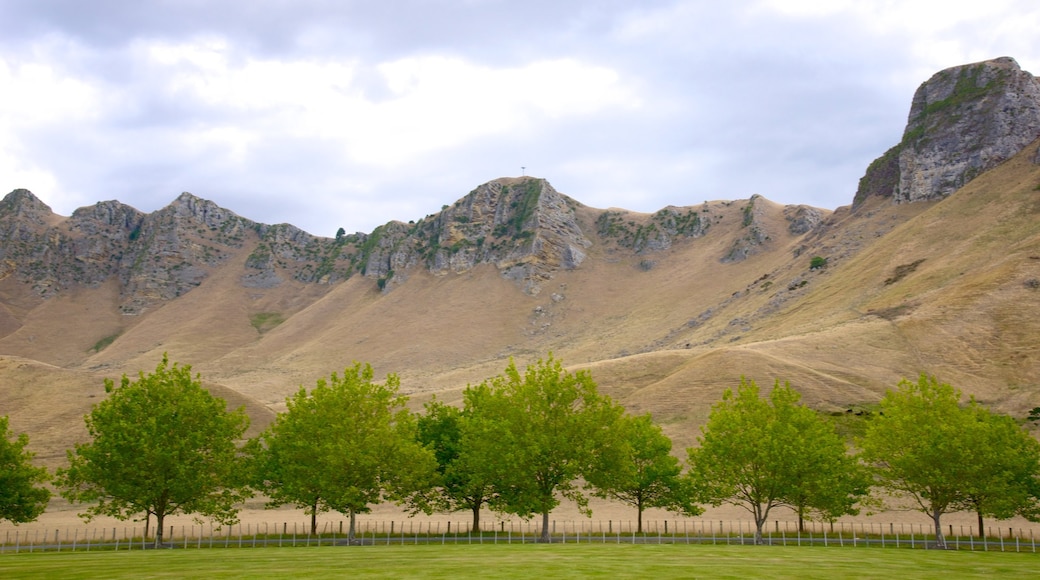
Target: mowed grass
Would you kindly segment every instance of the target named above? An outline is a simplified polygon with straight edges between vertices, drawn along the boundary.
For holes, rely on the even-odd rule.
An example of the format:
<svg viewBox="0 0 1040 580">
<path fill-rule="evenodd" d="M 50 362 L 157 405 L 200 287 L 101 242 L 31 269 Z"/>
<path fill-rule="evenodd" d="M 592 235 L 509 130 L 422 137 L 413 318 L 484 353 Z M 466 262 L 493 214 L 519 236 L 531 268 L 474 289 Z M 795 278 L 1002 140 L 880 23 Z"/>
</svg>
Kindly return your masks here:
<svg viewBox="0 0 1040 580">
<path fill-rule="evenodd" d="M 186 550 L 14 554 L 0 554 L 0 578 L 266 578 L 395 577 L 453 578 L 482 576 L 500 578 L 561 577 L 576 578 L 750 578 L 974 578 L 1034 578 L 1039 560 L 1033 553 L 931 551 L 902 549 L 744 546 L 652 545 L 512 545 L 330 547 Z"/>
</svg>

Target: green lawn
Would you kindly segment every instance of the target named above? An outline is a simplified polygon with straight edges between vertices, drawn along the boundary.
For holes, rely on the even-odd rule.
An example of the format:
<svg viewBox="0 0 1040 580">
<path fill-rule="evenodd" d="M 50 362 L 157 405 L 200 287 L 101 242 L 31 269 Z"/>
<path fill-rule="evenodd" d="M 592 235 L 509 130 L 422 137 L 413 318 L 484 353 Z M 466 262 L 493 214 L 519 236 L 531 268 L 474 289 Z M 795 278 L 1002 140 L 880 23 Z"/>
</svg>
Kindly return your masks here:
<svg viewBox="0 0 1040 580">
<path fill-rule="evenodd" d="M 0 578 L 218 578 L 397 577 L 454 578 L 484 576 L 503 578 L 561 577 L 610 578 L 656 577 L 661 578 L 943 578 L 1034 578 L 1040 559 L 1031 553 L 969 552 L 868 548 L 856 548 L 653 545 L 515 545 L 389 546 L 228 549 L 12 554 L 0 554 Z"/>
</svg>

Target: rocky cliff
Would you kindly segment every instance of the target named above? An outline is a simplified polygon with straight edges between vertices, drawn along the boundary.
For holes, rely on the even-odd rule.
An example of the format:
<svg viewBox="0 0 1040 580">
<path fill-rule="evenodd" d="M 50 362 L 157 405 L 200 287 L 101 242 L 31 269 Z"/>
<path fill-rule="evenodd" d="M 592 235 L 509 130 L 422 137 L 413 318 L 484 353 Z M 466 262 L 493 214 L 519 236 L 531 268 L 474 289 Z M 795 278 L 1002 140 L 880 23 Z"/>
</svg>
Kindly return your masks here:
<svg viewBox="0 0 1040 580">
<path fill-rule="evenodd" d="M 902 140 L 870 165 L 860 184 L 853 203 L 856 207 L 871 196 L 889 197 L 898 203 L 939 199 L 944 198 L 983 172 L 1007 160 L 1040 137 L 1040 80 L 1022 69 L 1013 58 L 1003 57 L 995 59 L 946 69 L 937 73 L 919 87 L 914 96 Z"/>
<path fill-rule="evenodd" d="M 770 236 L 762 219 L 762 198 L 754 196 L 742 206 L 727 201 L 695 208 L 669 207 L 649 215 L 617 210 L 593 210 L 556 191 L 545 179 L 526 177 L 497 179 L 483 184 L 436 214 L 412 222 L 391 221 L 368 234 L 339 232 L 335 238 L 316 237 L 289 224 L 268 225 L 255 222 L 185 192 L 168 206 L 149 215 L 114 200 L 78 209 L 68 219 L 56 215 L 28 190 L 16 190 L 0 201 L 0 279 L 12 276 L 31 286 L 37 296 L 46 298 L 75 287 L 96 287 L 114 278 L 119 281 L 121 313 L 133 316 L 194 289 L 218 268 L 241 267 L 240 282 L 244 288 L 269 289 L 290 282 L 331 285 L 358 274 L 370 278 L 383 293 L 405 282 L 416 267 L 440 275 L 465 272 L 481 264 L 493 264 L 505 278 L 515 281 L 527 294 L 536 296 L 557 271 L 578 269 L 595 243 L 609 251 L 640 255 L 668 250 L 676 241 L 702 237 L 729 212 L 742 221 L 739 236 L 719 262 L 736 263 L 761 250 Z M 820 211 L 799 205 L 784 213 L 792 236 L 804 234 L 820 223 Z"/>
</svg>

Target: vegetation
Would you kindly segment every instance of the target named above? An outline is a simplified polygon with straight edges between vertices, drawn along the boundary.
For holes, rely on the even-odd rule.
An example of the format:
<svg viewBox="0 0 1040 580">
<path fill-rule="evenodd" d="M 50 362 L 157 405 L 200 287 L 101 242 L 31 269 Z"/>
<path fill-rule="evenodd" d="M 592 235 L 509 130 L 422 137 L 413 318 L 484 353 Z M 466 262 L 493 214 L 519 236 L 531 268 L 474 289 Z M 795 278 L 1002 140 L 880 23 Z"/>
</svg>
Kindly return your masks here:
<svg viewBox="0 0 1040 580">
<path fill-rule="evenodd" d="M 250 316 L 250 323 L 258 332 L 262 334 L 276 327 L 285 321 L 284 316 L 278 312 L 260 312 Z"/>
<path fill-rule="evenodd" d="M 918 509 L 933 518 L 938 546 L 945 546 L 940 520 L 943 514 L 968 509 L 977 512 L 981 533 L 984 515 L 1005 518 L 1017 514 L 1036 520 L 1040 514 L 1040 445 L 1010 418 L 994 414 L 972 401 L 965 407 L 960 407 L 960 391 L 922 373 L 917 382 L 901 381 L 896 390 L 887 392 L 881 403 L 881 414 L 869 424 L 861 443 L 864 459 L 873 469 L 879 485 L 891 492 L 911 499 Z"/>
<path fill-rule="evenodd" d="M 559 503 L 561 497 L 575 502 L 582 511 L 587 511 L 588 500 L 577 482 L 596 478 L 592 470 L 607 468 L 617 448 L 617 434 L 614 428 L 623 411 L 607 397 L 599 394 L 590 374 L 584 371 L 571 373 L 564 370 L 561 363 L 551 355 L 520 373 L 512 359 L 504 373 L 466 391 L 466 406 L 472 410 L 470 433 L 486 450 L 491 444 L 498 452 L 482 454 L 479 468 L 487 479 L 494 482 L 495 492 L 491 505 L 496 510 L 524 517 L 542 514 L 542 541 L 549 541 L 549 514 Z"/>
<path fill-rule="evenodd" d="M 698 576 L 724 578 L 766 577 L 780 579 L 879 577 L 927 579 L 966 578 L 1028 578 L 1035 574 L 1035 554 L 991 552 L 945 552 L 932 550 L 874 549 L 813 549 L 774 546 L 767 553 L 750 546 L 702 546 L 584 544 L 552 545 L 435 545 L 379 548 L 269 549 L 259 555 L 253 549 L 207 550 L 204 556 L 193 550 L 39 553 L 0 558 L 0 575 L 12 578 L 27 578 L 262 577 L 321 578 L 342 577 L 347 570 L 352 577 L 421 577 L 454 578 L 487 576 L 491 570 L 496 578 L 569 577 L 645 577 L 656 578 Z"/>
<path fill-rule="evenodd" d="M 978 517 L 979 537 L 984 537 L 984 516 L 1006 519 L 1018 514 L 1032 521 L 1040 521 L 1040 443 L 1024 430 L 1009 416 L 996 414 L 981 406 L 973 403 L 967 411 L 974 415 L 974 421 L 966 434 L 973 456 L 970 467 L 973 472 L 968 482 L 967 506 L 974 510 Z"/>
<path fill-rule="evenodd" d="M 0 521 L 5 520 L 15 523 L 32 522 L 45 511 L 51 493 L 44 485 L 50 478 L 46 468 L 32 466 L 34 454 L 25 449 L 28 443 L 28 436 L 23 433 L 12 439 L 13 434 L 9 432 L 9 421 L 6 415 L 0 418 Z"/>
<path fill-rule="evenodd" d="M 813 256 L 810 261 L 810 270 L 822 269 L 826 267 L 828 262 L 827 258 L 819 256 Z"/>
<path fill-rule="evenodd" d="M 588 372 L 569 372 L 551 355 L 521 371 L 512 360 L 503 373 L 465 390 L 461 408 L 432 399 L 420 415 L 408 411 L 396 374 L 377 384 L 371 366 L 359 363 L 293 395 L 268 429 L 241 449 L 236 446 L 248 424 L 242 408 L 229 413 L 224 402 L 205 391 L 187 366 L 170 365 L 166 355 L 152 374 L 104 383 L 109 396 L 85 417 L 91 440 L 68 451 L 69 467 L 57 471 L 56 484 L 67 500 L 91 504 L 82 516 L 140 517 L 157 519 L 156 545 L 161 544 L 164 516 L 177 513 L 200 514 L 226 523 L 235 521 L 236 506 L 256 488 L 268 495 L 270 507 L 291 503 L 311 515 L 311 534 L 317 534 L 317 514 L 334 510 L 350 516 L 349 540 L 355 539 L 355 516 L 384 501 L 395 501 L 415 512 L 470 510 L 477 530 L 482 507 L 526 518 L 541 514 L 541 541 L 550 540 L 549 513 L 566 498 L 588 514 L 588 494 L 623 502 L 637 511 L 637 533 L 643 532 L 643 510 L 654 507 L 694 516 L 702 511 L 698 504 L 731 504 L 747 510 L 755 519 L 755 542 L 763 541 L 763 527 L 773 507 L 788 506 L 798 515 L 800 531 L 805 517 L 827 521 L 858 511 L 872 485 L 908 499 L 934 520 L 937 545 L 945 546 L 939 519 L 945 512 L 970 510 L 978 515 L 981 536 L 984 516 L 1003 519 L 1018 515 L 1040 522 L 1040 444 L 1013 419 L 993 413 L 973 400 L 962 407 L 958 391 L 923 374 L 916 383 L 904 380 L 877 405 L 825 414 L 804 407 L 796 390 L 778 381 L 764 398 L 754 381 L 743 380 L 714 405 L 696 448 L 687 449 L 687 470 L 671 452 L 672 442 L 649 415 L 632 416 L 599 392 Z M 11 444 L 6 419 L 0 420 L 1 517 L 26 522 L 39 515 L 47 501 L 46 470 L 31 467 L 25 434 Z M 850 440 L 863 450 L 859 456 L 849 454 Z"/>
<path fill-rule="evenodd" d="M 616 456 L 607 455 L 608 461 L 590 472 L 589 479 L 599 497 L 616 499 L 637 509 L 637 533 L 641 533 L 643 513 L 646 508 L 662 508 L 689 516 L 699 515 L 704 510 L 696 505 L 687 480 L 681 477 L 682 468 L 678 459 L 671 454 L 672 442 L 652 420 L 651 415 L 624 416 L 618 422 L 615 428 L 619 443 Z"/>
<path fill-rule="evenodd" d="M 96 353 L 102 351 L 113 343 L 121 334 L 121 331 L 116 333 L 100 339 L 95 343 L 91 349 L 91 351 Z"/>
<path fill-rule="evenodd" d="M 752 514 L 756 525 L 755 542 L 761 542 L 763 526 L 771 510 L 782 505 L 790 506 L 798 512 L 800 519 L 811 512 L 829 521 L 847 513 L 855 514 L 857 499 L 866 493 L 869 486 L 846 451 L 844 443 L 828 424 L 813 411 L 799 404 L 800 395 L 788 386 L 776 382 L 767 400 L 760 398 L 756 383 L 742 379 L 736 393 L 727 388 L 722 400 L 714 406 L 699 441 L 701 446 L 687 450 L 691 480 L 700 500 L 717 506 L 726 503 L 743 508 Z"/>
<path fill-rule="evenodd" d="M 648 224 L 643 225 L 623 218 L 623 213 L 616 211 L 606 211 L 600 214 L 595 223 L 598 235 L 604 238 L 613 239 L 618 246 L 634 250 L 638 252 L 645 249 L 649 241 L 662 235 L 694 237 L 703 234 L 708 226 L 702 222 L 699 211 L 689 210 L 682 214 L 674 208 L 665 208 L 653 214 Z"/>
<path fill-rule="evenodd" d="M 398 394 L 399 378 L 391 373 L 383 384 L 373 382 L 372 366 L 357 363 L 341 375 L 333 373 L 328 380 L 320 379 L 309 393 L 304 387 L 286 401 L 287 411 L 280 414 L 254 445 L 257 484 L 270 498 L 269 507 L 291 504 L 304 509 L 311 517 L 312 533 L 316 533 L 316 514 L 333 509 L 350 517 L 350 539 L 354 536 L 356 514 L 369 511 L 371 505 L 387 499 L 402 499 L 429 484 L 434 470 L 433 454 L 416 443 L 413 417 L 405 407 L 407 399 Z"/>
<path fill-rule="evenodd" d="M 235 442 L 241 438 L 249 422 L 243 407 L 228 413 L 225 402 L 203 389 L 198 377 L 192 377 L 190 366 L 170 365 L 165 354 L 153 374 L 140 373 L 136 382 L 124 375 L 118 388 L 111 379 L 105 381 L 107 399 L 95 405 L 85 421 L 91 440 L 68 451 L 69 467 L 58 470 L 56 480 L 63 496 L 71 502 L 91 504 L 82 515 L 88 519 L 102 514 L 125 520 L 140 515 L 156 517 L 155 544 L 161 545 L 164 516 L 179 513 L 195 513 L 212 517 L 222 523 L 236 520 L 236 505 L 248 495 L 243 477 L 244 467 Z"/>
<path fill-rule="evenodd" d="M 494 482 L 486 468 L 494 454 L 503 451 L 495 447 L 495 443 L 480 430 L 480 424 L 473 420 L 474 412 L 471 404 L 462 409 L 447 405 L 435 399 L 425 405 L 425 414 L 418 418 L 418 439 L 425 446 L 433 451 L 437 464 L 437 477 L 435 488 L 426 494 L 415 497 L 423 502 L 412 506 L 418 509 L 428 506 L 437 511 L 448 512 L 467 510 L 473 515 L 471 529 L 480 529 L 480 509 L 495 497 Z"/>
</svg>

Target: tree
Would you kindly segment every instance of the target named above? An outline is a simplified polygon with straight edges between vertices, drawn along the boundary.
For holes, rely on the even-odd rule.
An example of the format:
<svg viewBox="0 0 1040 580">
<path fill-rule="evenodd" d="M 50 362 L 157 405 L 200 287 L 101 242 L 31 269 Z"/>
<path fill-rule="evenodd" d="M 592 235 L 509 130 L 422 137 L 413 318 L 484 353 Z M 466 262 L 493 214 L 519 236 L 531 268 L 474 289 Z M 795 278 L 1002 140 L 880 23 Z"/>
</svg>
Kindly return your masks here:
<svg viewBox="0 0 1040 580">
<path fill-rule="evenodd" d="M 642 517 L 645 509 L 657 507 L 691 516 L 697 516 L 704 511 L 692 502 L 692 493 L 681 475 L 682 467 L 679 460 L 671 454 L 672 442 L 652 420 L 650 414 L 638 416 L 625 415 L 620 419 L 616 428 L 620 444 L 617 448 L 617 457 L 610 457 L 608 463 L 597 467 L 588 477 L 598 497 L 618 500 L 637 509 L 637 532 L 642 532 Z"/>
<path fill-rule="evenodd" d="M 34 453 L 24 450 L 28 443 L 28 436 L 23 433 L 12 439 L 13 433 L 9 433 L 9 421 L 6 415 L 0 418 L 0 520 L 7 520 L 15 524 L 35 521 L 44 511 L 51 495 L 48 489 L 39 485 L 47 482 L 50 478 L 46 468 L 32 466 Z"/>
<path fill-rule="evenodd" d="M 721 401 L 714 405 L 699 440 L 700 447 L 687 449 L 691 481 L 701 501 L 717 506 L 726 503 L 746 509 L 753 515 L 756 524 L 755 541 L 761 544 L 763 526 L 771 509 L 782 505 L 791 506 L 803 516 L 813 509 L 828 519 L 854 512 L 854 503 L 866 490 L 855 475 L 846 473 L 853 465 L 840 438 L 815 412 L 799 404 L 800 395 L 787 384 L 781 386 L 777 380 L 767 400 L 760 398 L 757 384 L 742 378 L 736 393 L 727 388 Z"/>
<path fill-rule="evenodd" d="M 339 376 L 334 372 L 327 381 L 323 377 L 310 392 L 303 388 L 287 400 L 287 408 L 259 438 L 257 456 L 257 480 L 270 499 L 269 507 L 291 503 L 311 514 L 311 532 L 316 533 L 316 514 L 331 510 L 346 514 L 350 519 L 349 539 L 354 539 L 356 514 L 370 511 L 370 505 L 389 499 L 403 500 L 430 485 L 435 464 L 432 453 L 416 442 L 414 418 L 405 406 L 408 398 L 398 395 L 399 379 L 395 374 L 388 375 L 384 384 L 376 383 L 371 365 L 357 363 Z"/>
<path fill-rule="evenodd" d="M 549 514 L 559 503 L 561 497 L 574 501 L 583 512 L 588 513 L 588 501 L 578 480 L 591 474 L 601 454 L 608 453 L 614 442 L 612 431 L 623 411 L 607 397 L 598 393 L 595 383 L 587 371 L 569 372 L 550 354 L 548 358 L 529 366 L 522 375 L 511 359 L 504 373 L 466 391 L 467 403 L 474 412 L 470 428 L 478 440 L 494 443 L 496 451 L 483 457 L 483 469 L 490 481 L 495 481 L 496 495 L 491 503 L 493 509 L 523 517 L 542 515 L 541 541 L 549 541 Z"/>
<path fill-rule="evenodd" d="M 1040 443 L 1022 428 L 1009 416 L 997 414 L 973 401 L 968 410 L 972 413 L 975 420 L 964 434 L 966 441 L 965 446 L 970 455 L 967 468 L 973 473 L 967 478 L 967 504 L 978 516 L 979 538 L 984 537 L 984 516 L 1006 519 L 1018 514 L 1032 521 L 1040 521 Z"/>
<path fill-rule="evenodd" d="M 937 545 L 942 548 L 946 546 L 941 526 L 941 516 L 947 512 L 958 511 L 968 504 L 970 483 L 975 473 L 970 463 L 977 459 L 970 443 L 975 427 L 974 413 L 962 409 L 959 404 L 960 393 L 952 387 L 922 373 L 916 383 L 903 379 L 895 391 L 889 390 L 881 400 L 881 414 L 870 423 L 860 443 L 863 460 L 873 468 L 878 482 L 882 487 L 898 495 L 909 497 L 919 510 L 931 517 L 934 525 Z"/>
<path fill-rule="evenodd" d="M 494 495 L 494 487 L 482 467 L 486 462 L 487 454 L 496 452 L 488 440 L 483 439 L 471 423 L 471 408 L 461 409 L 443 403 L 435 399 L 425 405 L 426 413 L 418 418 L 418 441 L 432 450 L 436 459 L 438 479 L 434 494 L 416 507 L 428 505 L 437 510 L 450 512 L 468 510 L 472 513 L 472 530 L 480 530 L 480 510 Z"/>
<path fill-rule="evenodd" d="M 198 376 L 192 377 L 190 366 L 170 365 L 166 354 L 152 374 L 141 373 L 135 382 L 124 375 L 118 388 L 110 378 L 105 381 L 107 399 L 95 405 L 85 419 L 91 440 L 68 451 L 69 467 L 58 470 L 57 480 L 64 497 L 73 502 L 96 502 L 81 515 L 88 520 L 100 514 L 126 520 L 138 514 L 156 517 L 155 545 L 162 544 L 164 517 L 178 513 L 190 513 L 213 517 L 222 523 L 236 522 L 235 505 L 249 495 L 244 476 L 245 466 L 236 444 L 248 426 L 248 420 L 243 407 L 229 413 L 225 401 L 203 389 Z"/>
<path fill-rule="evenodd" d="M 799 531 L 804 531 L 804 522 L 806 518 L 832 522 L 844 515 L 855 515 L 859 513 L 857 505 L 869 492 L 872 482 L 870 472 L 863 467 L 855 456 L 849 454 L 845 442 L 836 433 L 832 425 L 818 416 L 811 418 L 804 407 L 798 407 L 799 418 L 794 421 L 796 428 L 788 432 L 792 447 L 801 450 L 796 462 L 791 464 L 789 476 L 792 485 L 782 499 L 781 504 L 791 508 L 797 514 Z"/>
</svg>

